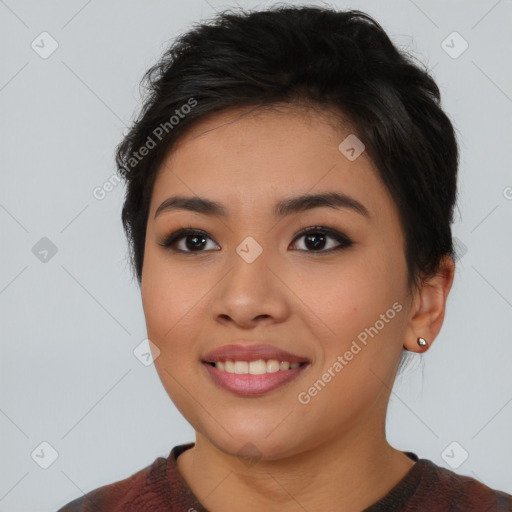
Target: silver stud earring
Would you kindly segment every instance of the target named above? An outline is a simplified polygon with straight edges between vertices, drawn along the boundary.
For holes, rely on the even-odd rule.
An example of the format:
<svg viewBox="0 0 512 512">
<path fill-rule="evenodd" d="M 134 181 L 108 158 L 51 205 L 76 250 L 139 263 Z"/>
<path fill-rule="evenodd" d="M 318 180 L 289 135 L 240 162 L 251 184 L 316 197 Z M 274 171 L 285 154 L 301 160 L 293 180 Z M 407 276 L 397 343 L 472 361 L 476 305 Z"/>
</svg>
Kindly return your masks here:
<svg viewBox="0 0 512 512">
<path fill-rule="evenodd" d="M 428 342 L 423 338 L 419 337 L 417 339 L 417 343 L 420 347 L 424 347 L 423 348 L 428 346 Z"/>
</svg>

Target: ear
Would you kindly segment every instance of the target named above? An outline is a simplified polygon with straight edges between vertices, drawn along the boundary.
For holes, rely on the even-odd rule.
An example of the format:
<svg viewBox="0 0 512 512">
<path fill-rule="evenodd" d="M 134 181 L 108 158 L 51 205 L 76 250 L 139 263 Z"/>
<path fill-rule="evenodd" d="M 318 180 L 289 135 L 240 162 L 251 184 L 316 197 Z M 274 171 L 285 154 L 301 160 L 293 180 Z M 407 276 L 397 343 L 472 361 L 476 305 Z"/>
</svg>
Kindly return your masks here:
<svg viewBox="0 0 512 512">
<path fill-rule="evenodd" d="M 414 352 L 425 352 L 429 347 L 437 336 L 443 324 L 444 317 L 447 298 L 453 282 L 455 269 L 455 264 L 452 258 L 447 254 L 441 261 L 438 273 L 434 276 L 425 280 L 418 291 L 416 291 L 411 310 L 411 317 L 408 325 L 406 329 L 404 345 L 404 349 Z M 428 344 L 424 347 L 418 345 L 417 341 L 419 337 L 424 338 Z"/>
</svg>

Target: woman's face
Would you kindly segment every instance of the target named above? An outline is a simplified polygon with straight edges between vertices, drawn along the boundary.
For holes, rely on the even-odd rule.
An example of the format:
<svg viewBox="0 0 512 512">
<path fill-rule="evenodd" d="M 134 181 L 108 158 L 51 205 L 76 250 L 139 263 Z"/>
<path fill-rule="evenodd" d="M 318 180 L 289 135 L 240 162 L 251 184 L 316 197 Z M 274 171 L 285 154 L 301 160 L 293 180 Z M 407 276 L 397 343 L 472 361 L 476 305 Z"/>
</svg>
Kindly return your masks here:
<svg viewBox="0 0 512 512">
<path fill-rule="evenodd" d="M 411 306 L 408 293 L 403 234 L 394 202 L 364 151 L 356 159 L 358 148 L 351 137 L 339 148 L 350 132 L 336 130 L 315 112 L 306 117 L 297 110 L 281 112 L 268 111 L 239 117 L 243 110 L 220 113 L 196 125 L 165 160 L 155 181 L 148 220 L 142 280 L 142 297 L 149 339 L 160 349 L 154 352 L 156 369 L 169 396 L 191 425 L 221 451 L 235 455 L 249 445 L 263 459 L 274 460 L 381 427 L 408 324 Z M 184 227 L 201 232 L 177 238 L 170 247 L 162 246 L 169 235 Z M 190 199 L 186 206 L 177 203 L 155 212 L 164 201 L 177 196 Z M 286 360 L 302 363 L 298 368 L 286 369 Z M 339 194 L 327 207 L 325 194 Z M 223 213 L 203 203 L 199 199 L 217 204 Z"/>
</svg>

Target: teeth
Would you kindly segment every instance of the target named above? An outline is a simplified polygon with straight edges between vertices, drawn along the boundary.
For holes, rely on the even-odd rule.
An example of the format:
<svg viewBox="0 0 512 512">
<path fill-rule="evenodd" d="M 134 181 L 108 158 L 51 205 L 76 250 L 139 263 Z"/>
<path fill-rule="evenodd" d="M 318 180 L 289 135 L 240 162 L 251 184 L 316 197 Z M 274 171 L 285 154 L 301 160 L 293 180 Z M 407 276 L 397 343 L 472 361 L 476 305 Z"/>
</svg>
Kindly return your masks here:
<svg viewBox="0 0 512 512">
<path fill-rule="evenodd" d="M 234 364 L 234 373 L 239 374 L 247 374 L 249 371 L 249 363 L 246 361 L 235 361 Z"/>
<path fill-rule="evenodd" d="M 265 361 L 263 360 L 256 360 L 258 361 L 253 361 L 249 362 L 248 367 L 248 373 L 252 374 L 253 375 L 258 375 L 265 374 L 267 371 L 267 365 Z"/>
<path fill-rule="evenodd" d="M 219 361 L 215 363 L 217 369 L 231 373 L 242 374 L 261 375 L 267 373 L 274 373 L 280 371 L 284 371 L 300 367 L 300 363 L 291 363 L 287 361 L 270 360 L 266 361 L 265 360 L 247 361 L 237 361 L 227 360 L 225 361 Z"/>
<path fill-rule="evenodd" d="M 266 362 L 266 372 L 269 373 L 274 373 L 280 370 L 280 365 L 279 361 L 275 360 L 270 360 Z"/>
</svg>

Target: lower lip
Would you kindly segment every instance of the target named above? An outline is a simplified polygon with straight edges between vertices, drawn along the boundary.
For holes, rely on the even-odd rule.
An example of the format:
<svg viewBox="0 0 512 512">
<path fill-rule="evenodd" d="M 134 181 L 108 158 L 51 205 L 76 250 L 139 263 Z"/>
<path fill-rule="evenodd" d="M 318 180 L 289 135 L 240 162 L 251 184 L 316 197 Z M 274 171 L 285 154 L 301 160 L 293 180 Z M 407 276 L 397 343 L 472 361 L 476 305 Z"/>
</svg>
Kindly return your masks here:
<svg viewBox="0 0 512 512">
<path fill-rule="evenodd" d="M 249 396 L 254 395 L 260 395 L 271 391 L 289 382 L 298 376 L 308 365 L 304 364 L 294 369 L 284 371 L 280 370 L 276 372 L 259 375 L 229 373 L 221 370 L 207 363 L 203 363 L 209 374 L 217 385 L 224 389 L 239 395 Z"/>
</svg>

